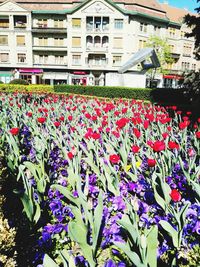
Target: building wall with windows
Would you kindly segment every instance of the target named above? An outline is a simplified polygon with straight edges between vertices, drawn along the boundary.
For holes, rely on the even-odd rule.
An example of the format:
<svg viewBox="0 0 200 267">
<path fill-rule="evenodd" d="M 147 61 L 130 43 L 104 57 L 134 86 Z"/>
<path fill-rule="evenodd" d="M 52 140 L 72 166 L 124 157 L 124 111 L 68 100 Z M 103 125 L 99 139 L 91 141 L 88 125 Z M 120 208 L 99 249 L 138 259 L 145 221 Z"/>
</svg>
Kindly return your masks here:
<svg viewBox="0 0 200 267">
<path fill-rule="evenodd" d="M 43 0 L 25 1 L 21 0 L 11 1 L 0 1 L 0 79 L 7 81 L 12 78 L 18 76 L 34 83 L 51 83 L 107 84 L 111 85 L 111 79 L 106 81 L 106 77 L 111 77 L 110 73 L 117 73 L 118 69 L 138 50 L 145 47 L 150 36 L 159 36 L 168 40 L 175 62 L 166 66 L 170 74 L 163 79 L 169 79 L 171 83 L 185 70 L 199 68 L 199 64 L 194 57 L 194 39 L 185 37 L 184 33 L 190 30 L 182 23 L 181 19 L 187 12 L 183 10 L 173 8 L 165 4 L 159 4 L 156 0 L 144 1 L 115 0 L 111 2 L 106 0 L 93 0 L 89 1 L 69 0 L 49 1 L 48 4 Z M 138 65 L 130 70 L 134 87 L 134 74 L 138 76 Z M 161 76 L 157 78 L 162 80 Z M 7 72 L 7 80 L 5 78 Z"/>
</svg>

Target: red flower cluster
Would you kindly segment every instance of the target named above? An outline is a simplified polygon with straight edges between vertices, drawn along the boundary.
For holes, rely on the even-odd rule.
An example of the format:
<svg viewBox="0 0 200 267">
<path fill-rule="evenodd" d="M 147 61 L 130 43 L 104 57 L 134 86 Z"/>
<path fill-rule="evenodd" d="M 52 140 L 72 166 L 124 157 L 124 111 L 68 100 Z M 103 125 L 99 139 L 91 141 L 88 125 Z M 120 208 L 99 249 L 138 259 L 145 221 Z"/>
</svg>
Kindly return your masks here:
<svg viewBox="0 0 200 267">
<path fill-rule="evenodd" d="M 172 149 L 177 149 L 177 151 L 180 147 L 179 144 L 173 141 L 169 141 L 168 144 L 169 149 L 174 150 Z"/>
<path fill-rule="evenodd" d="M 128 121 L 127 118 L 122 118 L 117 121 L 116 122 L 117 127 L 118 125 L 118 128 L 123 129 L 121 128 L 125 127 Z"/>
<path fill-rule="evenodd" d="M 164 150 L 165 150 L 165 143 L 162 141 L 156 141 L 153 143 L 153 147 L 152 147 L 155 153 L 156 152 L 160 152 Z"/>
</svg>

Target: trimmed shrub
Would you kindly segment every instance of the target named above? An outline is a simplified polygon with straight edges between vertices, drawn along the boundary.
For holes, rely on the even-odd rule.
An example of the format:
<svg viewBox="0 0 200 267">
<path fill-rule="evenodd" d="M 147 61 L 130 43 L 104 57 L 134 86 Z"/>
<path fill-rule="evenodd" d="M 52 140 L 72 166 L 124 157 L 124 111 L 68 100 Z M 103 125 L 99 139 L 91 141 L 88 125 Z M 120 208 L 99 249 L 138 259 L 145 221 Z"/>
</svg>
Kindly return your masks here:
<svg viewBox="0 0 200 267">
<path fill-rule="evenodd" d="M 37 92 L 43 93 L 42 92 L 46 93 L 53 92 L 53 86 L 47 85 L 28 85 L 10 84 L 0 84 L 0 92 L 34 92 L 32 93 Z"/>
<path fill-rule="evenodd" d="M 0 80 L 0 84 L 4 84 L 3 81 Z"/>
<path fill-rule="evenodd" d="M 152 89 L 142 88 L 133 88 L 125 87 L 97 86 L 90 86 L 70 85 L 57 85 L 55 86 L 54 87 L 54 91 L 58 93 L 69 93 L 92 96 L 115 98 L 121 97 L 122 98 L 127 98 L 131 99 L 131 98 L 152 101 L 151 94 Z"/>
<path fill-rule="evenodd" d="M 15 84 L 28 85 L 29 84 L 26 80 L 20 79 L 14 79 L 10 81 L 10 84 Z"/>
</svg>

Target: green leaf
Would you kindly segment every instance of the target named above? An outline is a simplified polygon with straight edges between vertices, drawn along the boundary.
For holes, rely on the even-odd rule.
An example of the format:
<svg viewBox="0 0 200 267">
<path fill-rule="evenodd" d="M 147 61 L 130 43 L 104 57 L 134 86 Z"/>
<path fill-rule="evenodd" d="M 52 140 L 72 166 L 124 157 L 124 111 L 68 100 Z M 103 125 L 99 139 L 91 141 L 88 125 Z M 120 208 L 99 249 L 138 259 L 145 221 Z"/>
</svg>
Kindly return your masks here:
<svg viewBox="0 0 200 267">
<path fill-rule="evenodd" d="M 69 221 L 68 227 L 69 237 L 74 241 L 78 243 L 83 253 L 83 254 L 88 261 L 91 267 L 95 267 L 96 265 L 94 259 L 93 261 L 93 256 L 92 247 L 89 246 L 87 242 L 87 230 L 86 226 L 78 221 L 71 221 L 70 223 Z"/>
<path fill-rule="evenodd" d="M 98 204 L 96 208 L 95 207 L 94 216 L 94 230 L 93 243 L 93 247 L 95 254 L 97 250 L 97 245 L 99 237 L 102 220 L 103 210 L 103 195 L 101 191 L 98 196 Z"/>
<path fill-rule="evenodd" d="M 71 255 L 68 254 L 70 253 L 66 250 L 62 250 L 60 253 L 61 257 L 63 261 L 64 267 L 76 267 L 75 263 L 74 262 L 74 257 Z"/>
<path fill-rule="evenodd" d="M 44 267 L 60 267 L 46 254 L 45 254 L 43 262 Z"/>
<path fill-rule="evenodd" d="M 131 251 L 129 245 L 127 243 L 115 242 L 115 246 L 122 250 L 129 258 L 134 265 L 138 267 L 146 267 L 141 261 L 139 256 L 138 255 L 138 254 L 133 251 Z"/>
<path fill-rule="evenodd" d="M 33 219 L 34 212 L 34 208 L 32 200 L 30 199 L 26 193 L 25 192 L 22 198 L 21 196 L 21 200 L 23 204 L 24 210 L 29 220 L 32 221 Z"/>
<path fill-rule="evenodd" d="M 158 227 L 155 225 L 156 226 L 152 226 L 149 233 L 147 237 L 147 261 L 149 265 L 149 267 L 156 267 L 157 265 L 157 255 L 158 237 Z"/>
<path fill-rule="evenodd" d="M 161 226 L 162 226 L 164 230 L 168 232 L 172 238 L 173 243 L 174 247 L 178 248 L 179 243 L 178 232 L 173 228 L 171 224 L 170 224 L 166 221 L 164 220 L 162 220 L 159 222 Z"/>
</svg>

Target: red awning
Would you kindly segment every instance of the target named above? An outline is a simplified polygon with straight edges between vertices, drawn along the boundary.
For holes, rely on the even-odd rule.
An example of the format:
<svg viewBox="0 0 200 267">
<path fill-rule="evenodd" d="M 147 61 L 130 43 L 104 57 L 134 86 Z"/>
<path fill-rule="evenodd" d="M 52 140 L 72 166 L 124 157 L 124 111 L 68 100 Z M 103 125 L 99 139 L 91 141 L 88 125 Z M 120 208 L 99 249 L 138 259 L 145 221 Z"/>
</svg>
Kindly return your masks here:
<svg viewBox="0 0 200 267">
<path fill-rule="evenodd" d="M 19 69 L 19 72 L 22 73 L 43 73 L 43 69 L 38 69 L 26 68 L 23 68 Z"/>
<path fill-rule="evenodd" d="M 78 75 L 86 75 L 86 72 L 79 71 L 75 71 L 74 73 L 73 71 L 73 74 Z"/>
<path fill-rule="evenodd" d="M 163 78 L 169 79 L 173 79 L 178 80 L 184 79 L 184 77 L 179 75 L 163 75 Z"/>
</svg>

